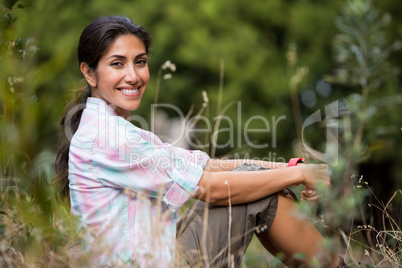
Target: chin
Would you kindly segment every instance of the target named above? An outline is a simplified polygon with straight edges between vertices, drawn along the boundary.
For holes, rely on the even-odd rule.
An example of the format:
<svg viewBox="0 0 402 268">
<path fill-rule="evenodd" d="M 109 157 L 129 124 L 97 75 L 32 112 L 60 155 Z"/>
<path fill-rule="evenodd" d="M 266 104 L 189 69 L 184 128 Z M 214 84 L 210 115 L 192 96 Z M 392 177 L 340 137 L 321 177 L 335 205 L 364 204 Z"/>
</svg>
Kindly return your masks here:
<svg viewBox="0 0 402 268">
<path fill-rule="evenodd" d="M 137 110 L 139 108 L 140 104 L 141 103 L 136 103 L 136 104 L 124 106 L 122 106 L 123 109 L 131 112 Z"/>
</svg>

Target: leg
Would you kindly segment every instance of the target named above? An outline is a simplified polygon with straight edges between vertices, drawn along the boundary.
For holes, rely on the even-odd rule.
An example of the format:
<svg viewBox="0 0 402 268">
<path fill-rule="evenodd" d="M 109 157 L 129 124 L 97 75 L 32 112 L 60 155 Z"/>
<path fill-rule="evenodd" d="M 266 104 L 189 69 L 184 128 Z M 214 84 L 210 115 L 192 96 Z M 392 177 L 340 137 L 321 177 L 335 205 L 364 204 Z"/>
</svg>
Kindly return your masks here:
<svg viewBox="0 0 402 268">
<path fill-rule="evenodd" d="M 258 236 L 261 242 L 269 251 L 269 248 L 278 250 L 278 252 L 283 252 L 288 260 L 285 262 L 289 266 L 294 266 L 298 264 L 308 263 L 316 256 L 322 263 L 326 263 L 326 267 L 331 267 L 327 265 L 332 262 L 332 268 L 338 265 L 339 260 L 336 258 L 332 261 L 333 258 L 325 258 L 324 252 L 321 251 L 321 243 L 323 242 L 323 238 L 319 232 L 311 222 L 307 219 L 302 219 L 294 215 L 293 211 L 295 207 L 293 199 L 289 196 L 278 195 L 278 207 L 274 221 L 270 229 L 267 233 L 262 233 Z M 302 253 L 306 255 L 307 259 L 304 261 L 300 261 L 292 260 L 292 256 L 297 253 Z"/>
<path fill-rule="evenodd" d="M 235 267 L 240 266 L 243 255 L 252 239 L 256 228 L 265 227 L 267 232 L 272 225 L 277 207 L 277 193 L 260 200 L 247 204 L 228 207 L 216 207 L 211 205 L 207 205 L 200 201 L 189 210 L 180 220 L 177 225 L 177 253 L 182 257 L 193 267 L 198 265 L 205 266 L 207 262 L 211 267 L 226 267 L 233 263 Z M 233 170 L 260 170 L 265 168 L 255 165 L 245 164 Z M 229 229 L 230 220 L 232 223 Z M 229 259 L 233 256 L 233 260 Z"/>
<path fill-rule="evenodd" d="M 217 207 L 200 202 L 193 207 L 182 217 L 177 225 L 177 248 L 178 256 L 183 258 L 193 267 L 203 266 L 218 267 L 239 267 L 243 256 L 257 228 L 262 228 L 267 230 L 271 227 L 277 207 L 278 194 L 275 194 L 251 203 L 229 207 Z M 232 223 L 229 232 L 229 222 Z"/>
<path fill-rule="evenodd" d="M 256 233 L 263 246 L 274 255 L 282 251 L 288 259 L 284 262 L 291 267 L 297 264 L 290 258 L 296 253 L 305 253 L 308 261 L 319 254 L 320 244 L 323 239 L 321 235 L 312 223 L 308 220 L 299 219 L 291 214 L 294 207 L 294 202 L 292 192 L 286 189 L 282 192 L 287 195 L 275 194 L 252 203 L 231 207 L 231 214 L 228 207 L 220 207 L 208 206 L 201 202 L 183 216 L 177 226 L 177 242 L 179 255 L 185 258 L 190 266 L 205 265 L 207 261 L 212 267 L 227 267 L 231 254 L 235 256 L 234 262 L 236 267 L 240 265 L 243 255 L 249 244 L 256 229 L 261 227 L 266 228 L 265 232 Z M 246 164 L 234 170 L 260 170 L 265 168 Z M 229 218 L 232 219 L 231 231 L 229 236 Z M 338 258 L 333 263 L 334 268 L 338 262 Z"/>
</svg>

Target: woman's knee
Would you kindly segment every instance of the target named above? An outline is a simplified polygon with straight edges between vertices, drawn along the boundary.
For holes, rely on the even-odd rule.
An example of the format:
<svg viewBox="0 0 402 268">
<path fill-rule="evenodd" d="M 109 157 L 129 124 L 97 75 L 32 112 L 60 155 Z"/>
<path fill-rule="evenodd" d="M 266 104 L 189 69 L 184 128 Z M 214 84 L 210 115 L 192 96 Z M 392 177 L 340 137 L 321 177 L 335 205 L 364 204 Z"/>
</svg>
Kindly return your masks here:
<svg viewBox="0 0 402 268">
<path fill-rule="evenodd" d="M 291 196 L 285 195 L 278 195 L 278 207 L 277 214 L 272 225 L 271 229 L 268 234 L 268 237 L 278 250 L 285 253 L 286 256 L 290 258 L 294 253 L 304 253 L 309 260 L 316 255 L 321 246 L 323 240 L 322 236 L 312 222 L 306 217 L 302 217 L 296 210 L 295 202 Z"/>
</svg>

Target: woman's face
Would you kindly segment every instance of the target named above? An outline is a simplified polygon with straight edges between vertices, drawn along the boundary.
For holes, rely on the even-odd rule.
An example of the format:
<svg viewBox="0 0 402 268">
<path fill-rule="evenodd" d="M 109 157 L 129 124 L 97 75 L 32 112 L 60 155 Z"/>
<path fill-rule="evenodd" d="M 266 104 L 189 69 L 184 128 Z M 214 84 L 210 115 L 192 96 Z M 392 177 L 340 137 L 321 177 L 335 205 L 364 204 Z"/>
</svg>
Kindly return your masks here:
<svg viewBox="0 0 402 268">
<path fill-rule="evenodd" d="M 140 103 L 142 96 L 146 89 L 149 79 L 148 59 L 145 46 L 140 39 L 133 35 L 123 35 L 118 37 L 110 47 L 106 54 L 100 58 L 96 72 L 94 75 L 95 79 L 93 86 L 90 82 L 92 89 L 92 96 L 100 98 L 110 104 L 114 104 L 116 113 L 121 116 L 128 118 L 131 110 L 136 110 Z"/>
</svg>

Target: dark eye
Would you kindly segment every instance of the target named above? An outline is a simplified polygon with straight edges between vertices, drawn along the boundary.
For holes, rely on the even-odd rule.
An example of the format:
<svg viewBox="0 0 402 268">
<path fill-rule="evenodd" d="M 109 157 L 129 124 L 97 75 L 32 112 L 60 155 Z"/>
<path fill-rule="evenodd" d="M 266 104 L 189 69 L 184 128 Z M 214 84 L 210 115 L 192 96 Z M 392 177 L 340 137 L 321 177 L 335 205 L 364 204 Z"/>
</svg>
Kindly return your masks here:
<svg viewBox="0 0 402 268">
<path fill-rule="evenodd" d="M 120 62 L 113 62 L 112 61 L 111 66 L 121 66 L 124 65 Z"/>
<path fill-rule="evenodd" d="M 145 66 L 147 63 L 148 62 L 144 59 L 140 59 L 136 61 L 136 65 Z"/>
</svg>

